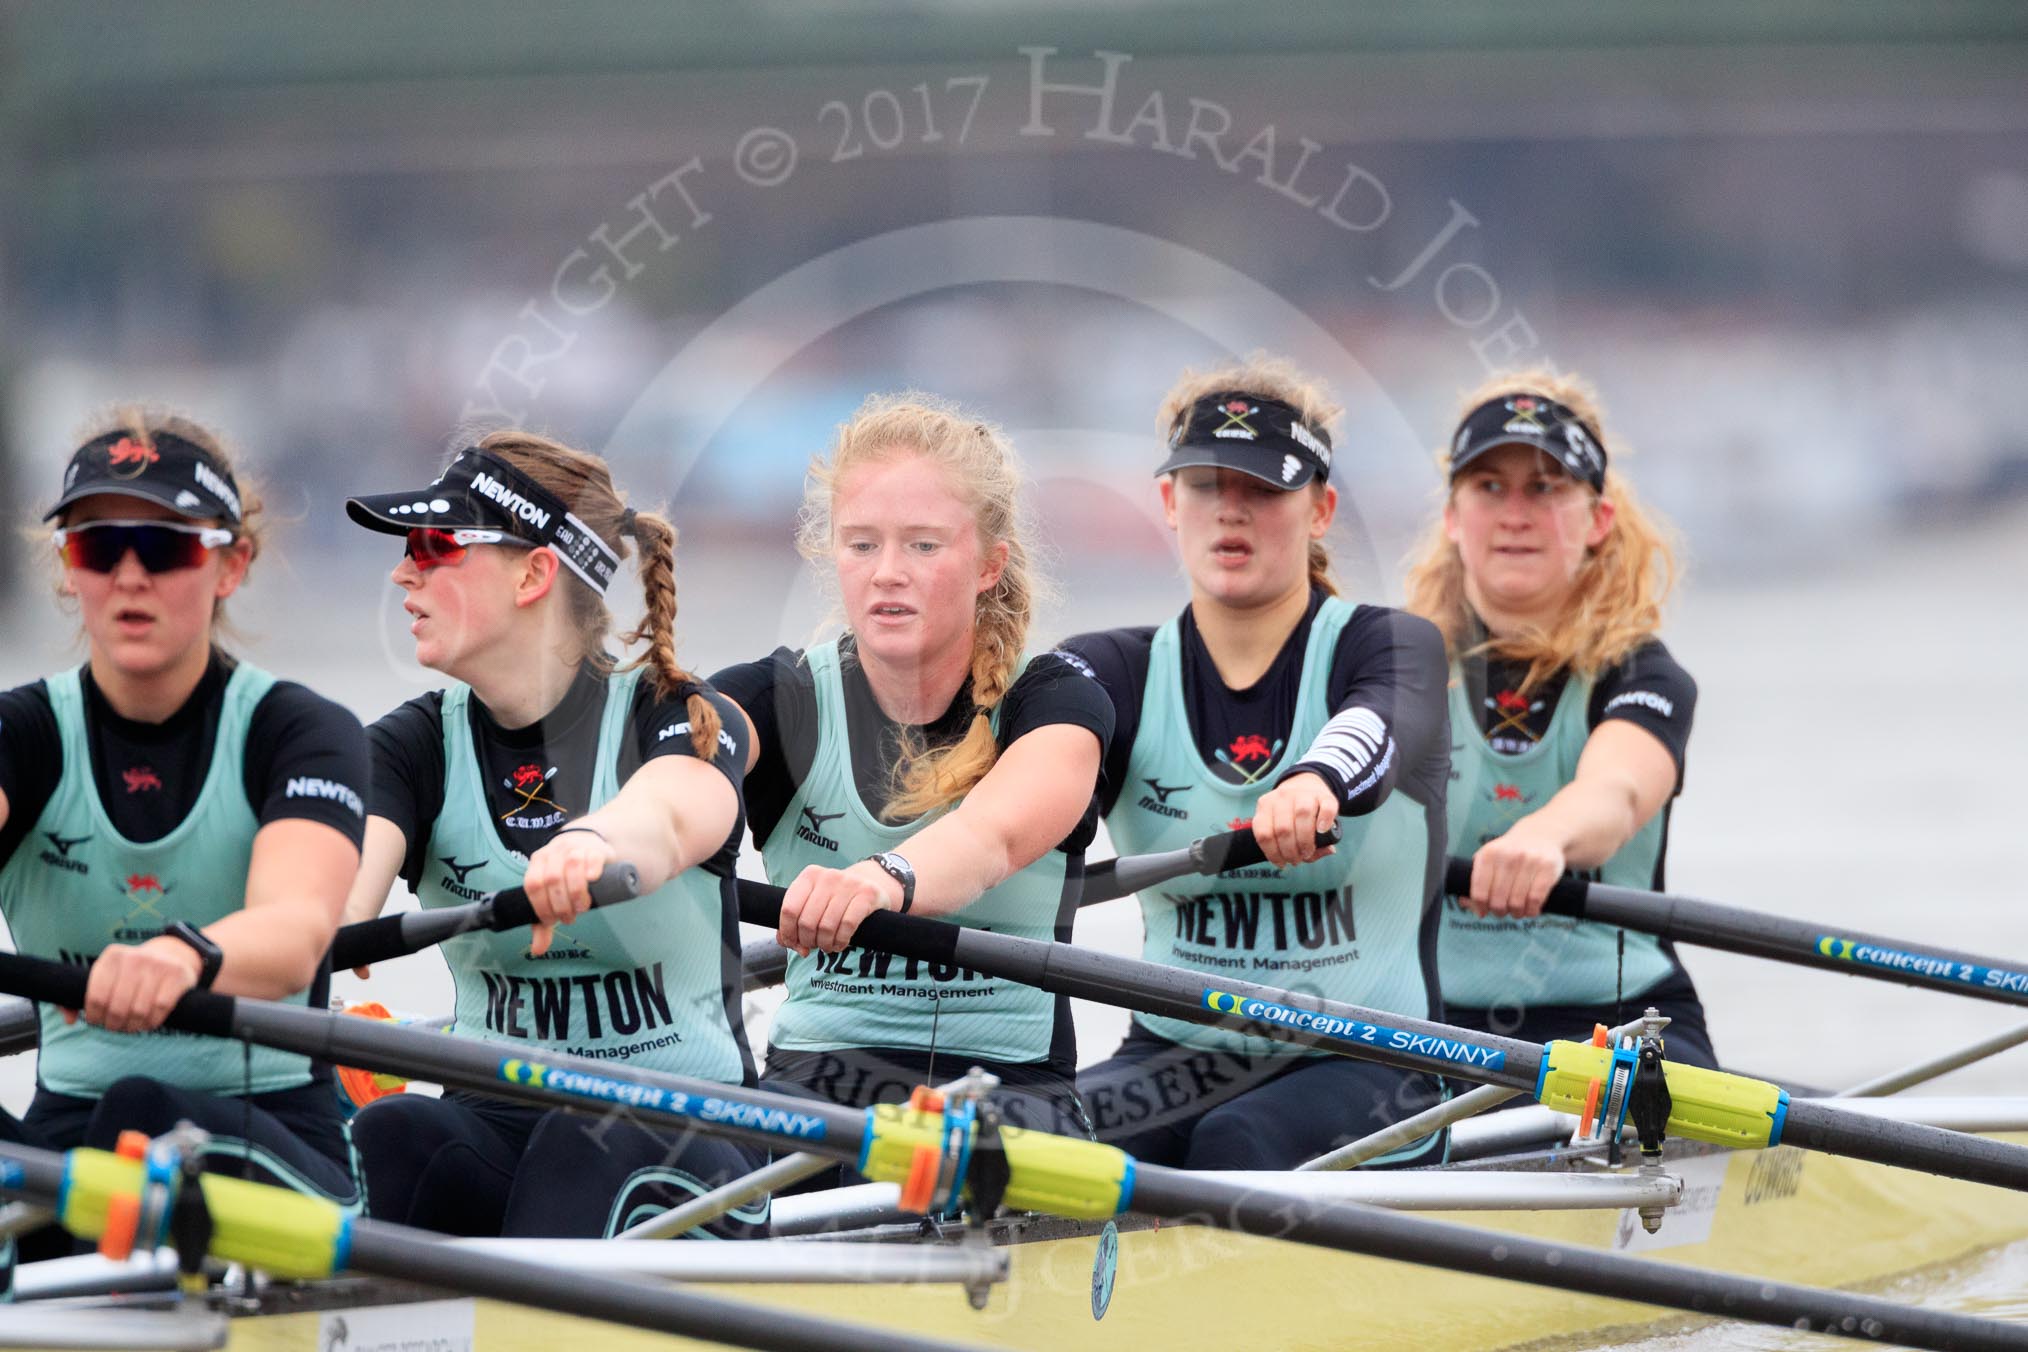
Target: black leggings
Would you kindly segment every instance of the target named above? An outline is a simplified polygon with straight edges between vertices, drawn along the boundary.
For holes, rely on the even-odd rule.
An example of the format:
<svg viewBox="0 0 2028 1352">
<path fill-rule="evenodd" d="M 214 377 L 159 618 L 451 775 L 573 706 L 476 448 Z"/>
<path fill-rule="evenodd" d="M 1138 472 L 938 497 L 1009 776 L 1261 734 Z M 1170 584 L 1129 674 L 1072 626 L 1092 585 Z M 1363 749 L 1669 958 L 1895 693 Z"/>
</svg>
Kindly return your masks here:
<svg viewBox="0 0 2028 1352">
<path fill-rule="evenodd" d="M 624 1109 L 598 1115 L 530 1106 L 455 1091 L 437 1099 L 411 1094 L 389 1095 L 364 1107 L 352 1122 L 353 1138 L 360 1154 L 371 1216 L 449 1234 L 472 1236 L 601 1238 L 611 1236 L 756 1169 L 766 1161 L 763 1152 L 679 1128 L 648 1127 Z M 765 1233 L 769 1204 L 763 1198 L 728 1213 L 690 1236 L 757 1237 Z"/>
<path fill-rule="evenodd" d="M 1155 1035 L 1135 1023 L 1113 1057 L 1079 1073 L 1078 1089 L 1093 1117 L 1099 1138 L 1148 1163 L 1191 1169 L 1286 1170 L 1437 1104 L 1445 1095 L 1438 1077 L 1333 1055 L 1290 1055 L 1263 1057 L 1192 1048 Z M 1445 1156 L 1446 1136 L 1438 1131 L 1364 1166 L 1401 1167 L 1439 1163 Z"/>
</svg>

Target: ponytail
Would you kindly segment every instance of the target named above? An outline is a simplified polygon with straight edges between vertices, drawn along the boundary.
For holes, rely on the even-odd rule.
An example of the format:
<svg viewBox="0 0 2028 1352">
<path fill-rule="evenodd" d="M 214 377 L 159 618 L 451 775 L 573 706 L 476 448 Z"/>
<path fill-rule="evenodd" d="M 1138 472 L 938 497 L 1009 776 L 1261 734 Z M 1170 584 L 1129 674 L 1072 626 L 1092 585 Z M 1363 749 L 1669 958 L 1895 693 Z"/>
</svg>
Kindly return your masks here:
<svg viewBox="0 0 2028 1352">
<path fill-rule="evenodd" d="M 648 642 L 647 651 L 628 667 L 647 667 L 656 696 L 665 699 L 687 688 L 686 708 L 692 745 L 699 759 L 711 760 L 722 724 L 716 709 L 698 688 L 695 677 L 680 665 L 675 655 L 674 632 L 677 604 L 674 570 L 675 528 L 659 513 L 624 509 L 618 524 L 621 535 L 631 535 L 640 546 L 638 569 L 645 600 L 645 612 L 638 626 L 621 636 L 622 643 Z"/>
<path fill-rule="evenodd" d="M 625 507 L 604 459 L 523 430 L 494 432 L 479 441 L 479 446 L 509 462 L 570 507 L 573 514 L 625 559 L 630 551 L 624 540 L 631 537 L 639 546 L 637 565 L 647 608 L 637 627 L 619 637 L 624 645 L 646 640 L 648 650 L 624 669 L 645 668 L 658 701 L 685 691 L 692 745 L 700 759 L 712 759 L 722 725 L 719 714 L 675 656 L 674 627 L 677 609 L 674 567 L 675 529 L 662 514 Z M 603 648 L 613 620 L 601 596 L 573 578 L 564 584 L 581 649 L 581 660 L 605 674 L 613 667 Z"/>
</svg>

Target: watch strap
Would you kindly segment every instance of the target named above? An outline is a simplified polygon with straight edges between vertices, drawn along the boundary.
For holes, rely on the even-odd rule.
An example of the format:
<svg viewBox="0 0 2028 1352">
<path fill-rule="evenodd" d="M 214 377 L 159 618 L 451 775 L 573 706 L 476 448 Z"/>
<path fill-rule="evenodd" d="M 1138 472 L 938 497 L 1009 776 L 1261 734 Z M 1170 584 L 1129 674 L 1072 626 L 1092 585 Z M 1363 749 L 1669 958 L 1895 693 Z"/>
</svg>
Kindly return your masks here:
<svg viewBox="0 0 2028 1352">
<path fill-rule="evenodd" d="M 176 920 L 164 928 L 164 935 L 178 939 L 191 947 L 199 954 L 201 961 L 200 971 L 196 984 L 198 988 L 210 989 L 222 966 L 223 952 L 219 945 L 195 926 L 186 921 Z"/>
<path fill-rule="evenodd" d="M 879 852 L 868 858 L 902 886 L 902 899 L 898 914 L 908 914 L 912 908 L 916 885 L 916 879 L 913 868 L 904 857 L 892 852 Z"/>
</svg>

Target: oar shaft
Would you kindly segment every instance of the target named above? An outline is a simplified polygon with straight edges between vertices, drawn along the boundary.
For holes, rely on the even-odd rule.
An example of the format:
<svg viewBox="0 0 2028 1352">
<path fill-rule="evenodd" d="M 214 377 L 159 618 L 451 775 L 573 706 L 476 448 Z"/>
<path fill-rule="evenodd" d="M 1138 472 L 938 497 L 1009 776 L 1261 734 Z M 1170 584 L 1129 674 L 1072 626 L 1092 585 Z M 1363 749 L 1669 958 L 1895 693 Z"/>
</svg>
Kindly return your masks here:
<svg viewBox="0 0 2028 1352">
<path fill-rule="evenodd" d="M 854 935 L 855 945 L 935 964 L 958 965 L 1054 993 L 1211 1026 L 1245 1031 L 1403 1068 L 1455 1075 L 1529 1091 L 1535 1088 L 1542 1046 L 1492 1035 L 1468 1034 L 1445 1025 L 1326 1000 L 1234 979 L 1081 949 L 1074 946 L 968 928 L 939 920 L 882 911 L 867 916 Z M 742 879 L 739 888 L 742 921 L 772 927 L 778 923 L 783 890 Z"/>
<path fill-rule="evenodd" d="M 671 1131 L 696 1123 L 722 1136 L 764 1148 L 788 1147 L 848 1160 L 856 1159 L 865 1130 L 865 1113 L 829 1103 L 694 1079 L 536 1048 L 527 1049 L 374 1020 L 336 1017 L 320 1011 L 249 1000 L 233 1000 L 229 1034 L 340 1064 L 363 1065 L 451 1087 L 548 1106 L 569 1106 L 589 1112 L 633 1110 Z"/>
<path fill-rule="evenodd" d="M 1545 1047 L 1212 975 L 914 916 L 878 911 L 862 921 L 853 941 L 861 946 L 939 964 L 955 965 L 1075 998 L 1168 1016 L 1199 1024 L 1253 1032 L 1366 1060 L 1522 1090 L 1535 1097 Z M 1797 1136 L 1793 1109 L 1778 1140 L 1877 1162 L 2028 1190 L 2028 1148 L 1913 1124 L 1892 1124 L 1893 1132 L 1819 1103 L 1801 1112 L 1807 1136 Z M 743 921 L 775 925 L 781 890 L 742 880 L 739 891 Z M 1679 1066 L 1670 1079 L 1706 1076 L 1734 1083 L 1719 1073 Z M 1734 1133 L 1697 1137 L 1735 1144 L 1755 1143 Z M 1735 1116 L 1729 1094 L 1716 1100 L 1730 1126 Z M 1765 1144 L 1768 1118 L 1750 1110 L 1744 1117 L 1758 1121 Z M 1578 1044 L 1557 1043 L 1549 1050 L 1584 1051 Z M 1773 1096 L 1773 1086 L 1738 1081 Z"/>
<path fill-rule="evenodd" d="M 1692 898 L 1566 878 L 1553 885 L 1543 910 L 1651 934 L 1673 941 L 2018 1006 L 2028 1006 L 2028 965 L 1862 933 L 1840 926 L 1788 918 Z M 1453 896 L 1469 893 L 1472 861 L 1454 857 L 1447 863 L 1446 891 Z"/>
<path fill-rule="evenodd" d="M 767 1148 L 788 1147 L 855 1161 L 867 1130 L 865 1113 L 826 1102 L 792 1097 L 534 1048 L 524 1049 L 377 1020 L 348 1017 L 305 1007 L 227 996 L 201 989 L 186 993 L 163 1022 L 165 1027 L 209 1036 L 237 1038 L 339 1064 L 360 1065 L 453 1087 L 554 1107 L 567 1106 L 589 1112 L 633 1110 L 674 1130 L 695 1123 L 723 1136 Z M 81 1007 L 90 969 L 0 951 L 0 988 L 36 1001 L 72 1008 Z"/>
<path fill-rule="evenodd" d="M 1825 1100 L 1790 1100 L 1780 1142 L 1867 1161 L 2019 1190 L 2028 1190 L 2028 1153 L 2009 1143 L 1963 1133 L 1945 1132 L 1931 1126 L 1846 1111 Z"/>
<path fill-rule="evenodd" d="M 1918 1348 L 2000 1352 L 2028 1347 L 2028 1328 L 1966 1316 L 1905 1307 L 1875 1298 L 1687 1268 L 1387 1212 L 1357 1204 L 1296 1201 L 1281 1192 L 1255 1192 L 1224 1180 L 1143 1164 L 1136 1173 L 1133 1210 L 1172 1219 L 1194 1219 L 1213 1226 L 1567 1290 L 1781 1327 L 1861 1337 Z"/>
<path fill-rule="evenodd" d="M 2028 1007 L 2028 965 L 1999 963 L 1988 958 L 1856 932 L 1849 929 L 1767 915 L 1683 897 L 1657 897 L 1630 889 L 1594 884 L 1586 901 L 1586 916 L 1600 922 L 1645 929 L 1681 942 L 2012 1005 Z"/>
</svg>

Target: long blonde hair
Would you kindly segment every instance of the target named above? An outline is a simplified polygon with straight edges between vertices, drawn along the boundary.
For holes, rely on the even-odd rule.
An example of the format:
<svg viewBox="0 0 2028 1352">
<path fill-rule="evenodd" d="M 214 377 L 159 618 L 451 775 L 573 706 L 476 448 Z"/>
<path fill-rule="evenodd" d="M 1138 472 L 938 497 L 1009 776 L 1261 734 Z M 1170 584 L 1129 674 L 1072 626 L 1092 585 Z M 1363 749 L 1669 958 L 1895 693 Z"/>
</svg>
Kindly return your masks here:
<svg viewBox="0 0 2028 1352">
<path fill-rule="evenodd" d="M 1407 579 L 1408 609 L 1438 625 L 1452 660 L 1484 652 L 1528 665 L 1521 689 L 1525 692 L 1563 668 L 1589 678 L 1625 659 L 1659 630 L 1663 605 L 1678 576 L 1673 530 L 1662 517 L 1643 506 L 1624 475 L 1609 465 L 1601 492 L 1593 496 L 1613 503 L 1614 516 L 1604 541 L 1588 551 L 1560 616 L 1547 630 L 1531 629 L 1462 651 L 1472 624 L 1465 588 L 1465 569 L 1459 549 L 1448 537 L 1440 516 L 1427 530 L 1412 560 Z M 1496 373 L 1462 399 L 1459 417 L 1491 399 L 1521 393 L 1544 395 L 1570 408 L 1617 458 L 1627 452 L 1622 441 L 1605 442 L 1600 401 L 1594 389 L 1580 378 L 1541 367 Z M 1449 447 L 1438 453 L 1439 466 L 1449 482 L 1451 464 Z"/>
<path fill-rule="evenodd" d="M 1208 396 L 1227 392 L 1271 399 L 1290 405 L 1310 427 L 1324 431 L 1335 442 L 1343 409 L 1320 383 L 1286 359 L 1258 350 L 1233 363 L 1206 369 L 1186 369 L 1162 400 L 1156 423 L 1165 440 L 1171 439 L 1186 426 L 1195 404 Z M 1324 540 L 1310 540 L 1307 553 L 1309 584 L 1333 596 L 1341 595 Z M 1321 475 L 1311 481 L 1310 492 L 1318 494 L 1325 492 L 1326 480 Z"/>
<path fill-rule="evenodd" d="M 912 735 L 904 741 L 884 816 L 891 821 L 908 820 L 955 802 L 982 780 L 997 760 L 998 748 L 990 719 L 1020 668 L 1038 591 L 1022 506 L 1022 473 L 1012 447 L 1000 429 L 945 400 L 914 391 L 870 397 L 840 430 L 828 457 L 815 457 L 809 468 L 797 539 L 800 552 L 814 563 L 830 562 L 834 547 L 833 507 L 838 485 L 853 467 L 919 455 L 940 468 L 972 513 L 982 552 L 1004 543 L 1008 553 L 997 583 L 976 597 L 969 673 L 974 714 L 961 742 L 933 750 Z"/>
<path fill-rule="evenodd" d="M 669 520 L 655 511 L 629 511 L 604 459 L 526 430 L 510 429 L 493 432 L 476 442 L 479 448 L 509 463 L 561 502 L 624 559 L 631 552 L 623 537 L 632 537 L 640 546 L 638 565 L 646 611 L 636 628 L 619 636 L 625 645 L 646 639 L 648 651 L 624 668 L 646 667 L 656 698 L 664 700 L 685 687 L 698 685 L 695 677 L 677 662 L 673 630 L 677 608 L 673 555 L 677 535 Z M 564 588 L 585 662 L 608 673 L 613 665 L 603 646 L 613 621 L 602 597 L 566 570 Z M 712 759 L 722 723 L 716 709 L 702 693 L 692 688 L 685 701 L 693 749 L 701 759 Z"/>
<path fill-rule="evenodd" d="M 108 436 L 122 435 L 150 443 L 156 435 L 174 436 L 198 448 L 228 472 L 237 488 L 242 516 L 238 523 L 225 522 L 239 540 L 248 543 L 248 569 L 261 551 L 266 538 L 262 496 L 256 483 L 237 462 L 238 457 L 219 433 L 187 416 L 153 405 L 123 404 L 93 415 L 81 428 L 74 445 L 81 447 Z M 213 601 L 212 620 L 214 630 L 238 634 L 226 617 L 224 597 Z M 47 546 L 49 529 L 38 529 L 33 533 Z"/>
</svg>

